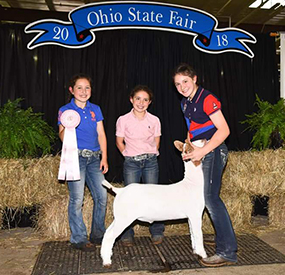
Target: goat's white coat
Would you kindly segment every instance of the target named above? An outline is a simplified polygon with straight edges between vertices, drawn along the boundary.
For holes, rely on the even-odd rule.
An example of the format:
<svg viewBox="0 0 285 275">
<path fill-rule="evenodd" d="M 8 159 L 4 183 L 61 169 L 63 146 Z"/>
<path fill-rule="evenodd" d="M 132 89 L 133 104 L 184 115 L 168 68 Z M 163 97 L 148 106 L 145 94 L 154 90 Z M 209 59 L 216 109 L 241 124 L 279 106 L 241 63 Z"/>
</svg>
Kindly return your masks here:
<svg viewBox="0 0 285 275">
<path fill-rule="evenodd" d="M 207 257 L 203 244 L 202 223 L 202 216 L 205 205 L 204 198 L 204 181 L 202 169 L 202 164 L 195 166 L 192 161 L 183 162 L 185 171 L 183 180 L 174 184 L 142 184 L 134 183 L 122 188 L 113 187 L 108 181 L 104 180 L 102 184 L 116 193 L 113 208 L 114 220 L 107 229 L 104 235 L 101 248 L 101 256 L 103 261 L 103 265 L 107 266 L 111 265 L 112 248 L 116 239 L 133 221 L 138 220 L 151 223 L 155 221 L 173 220 L 187 218 L 190 230 L 193 253 L 197 254 L 204 258 Z M 199 146 L 204 146 L 200 140 L 194 145 Z"/>
</svg>

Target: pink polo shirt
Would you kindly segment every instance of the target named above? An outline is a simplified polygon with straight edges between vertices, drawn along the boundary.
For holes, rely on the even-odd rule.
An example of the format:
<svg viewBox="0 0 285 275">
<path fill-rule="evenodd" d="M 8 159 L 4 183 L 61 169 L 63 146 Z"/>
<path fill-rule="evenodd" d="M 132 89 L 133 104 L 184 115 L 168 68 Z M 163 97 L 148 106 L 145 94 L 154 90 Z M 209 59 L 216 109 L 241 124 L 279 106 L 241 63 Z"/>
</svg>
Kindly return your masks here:
<svg viewBox="0 0 285 275">
<path fill-rule="evenodd" d="M 155 137 L 161 136 L 161 126 L 159 118 L 147 112 L 142 120 L 140 120 L 134 115 L 133 109 L 128 113 L 119 117 L 116 124 L 116 136 L 124 138 L 125 144 L 125 150 L 121 153 L 125 156 L 134 156 L 147 153 L 159 155 L 159 153 L 156 146 Z"/>
</svg>

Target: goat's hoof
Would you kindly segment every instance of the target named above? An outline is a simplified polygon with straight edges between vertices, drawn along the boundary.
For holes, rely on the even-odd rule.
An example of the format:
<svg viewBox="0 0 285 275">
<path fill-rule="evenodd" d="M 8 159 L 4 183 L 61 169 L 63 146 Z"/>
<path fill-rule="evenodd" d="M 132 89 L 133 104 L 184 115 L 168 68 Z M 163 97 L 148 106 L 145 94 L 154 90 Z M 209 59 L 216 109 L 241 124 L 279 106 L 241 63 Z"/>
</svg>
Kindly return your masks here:
<svg viewBox="0 0 285 275">
<path fill-rule="evenodd" d="M 103 267 L 107 269 L 111 268 L 111 263 L 109 264 L 104 264 Z"/>
</svg>

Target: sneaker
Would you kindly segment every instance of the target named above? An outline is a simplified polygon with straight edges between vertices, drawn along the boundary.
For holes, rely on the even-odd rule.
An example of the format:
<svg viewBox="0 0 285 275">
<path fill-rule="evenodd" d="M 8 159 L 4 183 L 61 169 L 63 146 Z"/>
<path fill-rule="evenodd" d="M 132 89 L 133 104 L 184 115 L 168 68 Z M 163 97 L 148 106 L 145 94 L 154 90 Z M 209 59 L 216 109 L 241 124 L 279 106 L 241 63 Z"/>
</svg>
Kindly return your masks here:
<svg viewBox="0 0 285 275">
<path fill-rule="evenodd" d="M 152 238 L 152 243 L 156 245 L 161 244 L 163 242 L 164 236 L 160 235 L 154 235 L 156 236 L 152 236 L 151 240 Z"/>
</svg>

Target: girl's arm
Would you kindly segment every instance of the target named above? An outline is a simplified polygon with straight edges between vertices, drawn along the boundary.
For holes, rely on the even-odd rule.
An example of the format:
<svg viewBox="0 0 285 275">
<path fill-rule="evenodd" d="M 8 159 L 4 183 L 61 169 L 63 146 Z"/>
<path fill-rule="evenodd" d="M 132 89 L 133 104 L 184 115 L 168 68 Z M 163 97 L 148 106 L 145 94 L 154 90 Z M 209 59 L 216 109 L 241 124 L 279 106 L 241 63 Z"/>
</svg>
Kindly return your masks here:
<svg viewBox="0 0 285 275">
<path fill-rule="evenodd" d="M 122 153 L 125 149 L 124 137 L 120 137 L 116 136 L 116 145 L 120 152 Z"/>
<path fill-rule="evenodd" d="M 157 150 L 159 150 L 160 144 L 160 136 L 156 137 L 155 138 L 155 139 Z"/>
<path fill-rule="evenodd" d="M 61 124 L 59 126 L 59 136 L 62 142 L 63 142 L 64 134 L 65 127 Z"/>
<path fill-rule="evenodd" d="M 183 157 L 184 161 L 186 159 L 190 159 L 193 161 L 198 161 L 200 160 L 211 151 L 213 150 L 221 144 L 227 138 L 230 133 L 230 131 L 227 123 L 223 115 L 221 110 L 220 110 L 209 116 L 211 117 L 210 118 L 213 123 L 217 129 L 215 133 L 209 141 L 204 147 L 198 147 L 193 145 L 194 149 L 191 153 L 187 154 Z"/>
<path fill-rule="evenodd" d="M 107 153 L 107 141 L 105 132 L 104 128 L 103 121 L 99 121 L 98 123 L 97 121 L 97 126 L 98 140 L 102 154 L 100 165 L 100 170 L 102 170 L 102 173 L 105 174 L 108 170 Z"/>
</svg>

